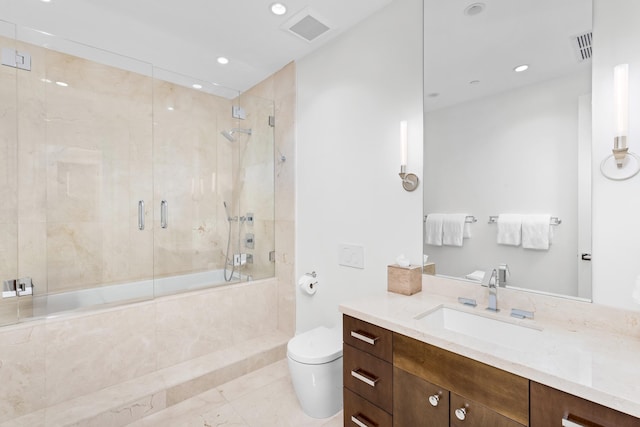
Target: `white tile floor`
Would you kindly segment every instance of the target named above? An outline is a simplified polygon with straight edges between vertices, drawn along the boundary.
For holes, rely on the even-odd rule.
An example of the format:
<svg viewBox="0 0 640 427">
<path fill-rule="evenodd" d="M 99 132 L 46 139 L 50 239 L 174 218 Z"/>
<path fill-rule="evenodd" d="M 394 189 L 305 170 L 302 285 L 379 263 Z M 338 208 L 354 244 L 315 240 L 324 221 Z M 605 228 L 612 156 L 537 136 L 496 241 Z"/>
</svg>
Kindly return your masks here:
<svg viewBox="0 0 640 427">
<path fill-rule="evenodd" d="M 232 381 L 129 425 L 133 427 L 212 427 L 216 426 L 237 427 L 343 427 L 342 411 L 332 418 L 320 420 L 309 417 L 303 413 L 299 405 L 290 380 L 286 359 L 278 362 Z"/>
</svg>

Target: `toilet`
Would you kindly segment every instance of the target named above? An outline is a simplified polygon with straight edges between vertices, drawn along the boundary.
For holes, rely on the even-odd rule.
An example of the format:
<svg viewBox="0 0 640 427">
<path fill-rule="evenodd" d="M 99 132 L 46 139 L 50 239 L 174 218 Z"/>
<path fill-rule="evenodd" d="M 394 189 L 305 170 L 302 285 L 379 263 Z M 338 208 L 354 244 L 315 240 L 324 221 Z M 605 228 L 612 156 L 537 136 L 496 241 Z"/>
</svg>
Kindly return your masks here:
<svg viewBox="0 0 640 427">
<path fill-rule="evenodd" d="M 288 341 L 287 350 L 287 355 L 289 370 L 296 395 L 304 412 L 312 418 L 329 418 L 342 409 L 342 364 L 343 360 L 342 337 L 342 332 L 340 328 L 332 329 L 324 327 L 318 327 L 298 335 Z"/>
</svg>

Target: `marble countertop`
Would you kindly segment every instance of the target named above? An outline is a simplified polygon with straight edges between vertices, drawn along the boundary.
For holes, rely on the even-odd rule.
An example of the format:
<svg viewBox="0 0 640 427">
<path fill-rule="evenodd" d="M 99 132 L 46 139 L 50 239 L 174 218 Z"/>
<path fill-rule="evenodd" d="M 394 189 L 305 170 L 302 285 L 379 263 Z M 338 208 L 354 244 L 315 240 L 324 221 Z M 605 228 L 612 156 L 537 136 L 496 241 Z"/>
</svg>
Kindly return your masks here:
<svg viewBox="0 0 640 427">
<path fill-rule="evenodd" d="M 625 327 L 608 329 L 588 319 L 606 319 L 610 308 L 601 309 L 592 304 L 542 296 L 534 296 L 523 302 L 523 296 L 499 290 L 500 313 L 492 313 L 485 310 L 486 302 L 483 298 L 487 288 L 450 287 L 446 292 L 438 293 L 438 287 L 427 283 L 422 292 L 409 296 L 385 292 L 341 304 L 340 311 L 345 314 L 380 326 L 393 331 L 456 353 L 634 416 L 640 417 L 640 337 L 620 332 Z M 427 324 L 415 318 L 441 306 L 453 308 L 541 330 L 544 339 L 526 350 L 488 342 Z M 535 319 L 517 319 L 510 317 L 511 307 L 536 311 Z M 474 308 L 461 305 L 456 296 L 477 298 L 478 306 Z M 637 316 L 623 316 L 632 332 L 637 330 Z"/>
</svg>

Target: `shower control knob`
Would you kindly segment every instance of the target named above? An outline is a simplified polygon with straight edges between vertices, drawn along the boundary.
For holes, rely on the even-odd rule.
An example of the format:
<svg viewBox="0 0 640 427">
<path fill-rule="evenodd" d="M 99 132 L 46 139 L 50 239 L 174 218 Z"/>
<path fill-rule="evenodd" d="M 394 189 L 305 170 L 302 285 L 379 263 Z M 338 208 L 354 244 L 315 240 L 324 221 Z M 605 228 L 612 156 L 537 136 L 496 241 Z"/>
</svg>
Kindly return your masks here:
<svg viewBox="0 0 640 427">
<path fill-rule="evenodd" d="M 442 392 L 441 391 L 436 394 L 429 396 L 429 399 L 428 397 L 429 402 L 433 407 L 437 407 L 439 403 L 440 398 L 442 394 Z"/>
</svg>

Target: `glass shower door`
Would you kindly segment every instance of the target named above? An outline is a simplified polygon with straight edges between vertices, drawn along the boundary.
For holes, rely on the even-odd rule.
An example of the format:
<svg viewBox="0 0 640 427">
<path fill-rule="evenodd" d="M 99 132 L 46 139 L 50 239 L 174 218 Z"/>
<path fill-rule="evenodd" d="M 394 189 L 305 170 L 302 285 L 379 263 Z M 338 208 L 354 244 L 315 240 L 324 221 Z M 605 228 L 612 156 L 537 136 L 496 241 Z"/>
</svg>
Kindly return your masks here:
<svg viewBox="0 0 640 427">
<path fill-rule="evenodd" d="M 0 235 L 2 239 L 0 243 L 0 284 L 2 288 L 2 297 L 0 301 L 0 325 L 11 324 L 17 322 L 18 310 L 18 299 L 15 288 L 18 277 L 18 260 L 17 169 L 17 88 L 16 83 L 17 69 L 3 64 L 0 68 L 0 198 Z M 4 63 L 7 52 L 16 50 L 15 33 L 15 25 L 0 21 L 0 46 L 2 50 Z"/>
<path fill-rule="evenodd" d="M 227 239 L 226 219 L 224 209 L 225 194 L 230 194 L 231 152 L 233 148 L 220 132 L 226 123 L 230 124 L 231 103 L 226 97 L 217 95 L 221 88 L 209 83 L 154 67 L 154 236 L 154 247 L 155 295 L 159 296 L 203 287 L 219 283 L 224 265 L 224 249 Z"/>
<path fill-rule="evenodd" d="M 18 71 L 19 196 L 20 218 L 19 253 L 19 274 L 32 277 L 34 285 L 32 313 L 25 310 L 21 317 L 39 316 L 93 305 L 152 298 L 153 234 L 149 227 L 140 227 L 145 218 L 140 201 L 149 202 L 152 197 L 152 84 L 150 65 L 114 54 L 28 29 L 17 28 L 18 48 L 31 54 L 31 71 Z"/>
<path fill-rule="evenodd" d="M 275 247 L 275 132 L 275 110 L 273 100 L 243 92 L 234 102 L 246 112 L 246 117 L 237 125 L 252 129 L 250 138 L 238 139 L 238 153 L 237 168 L 234 172 L 234 187 L 240 215 L 250 216 L 252 220 L 239 224 L 239 237 L 238 252 L 247 254 L 252 262 L 247 262 L 239 271 L 243 280 L 253 280 L 273 277 L 275 273 L 274 251 Z"/>
</svg>

